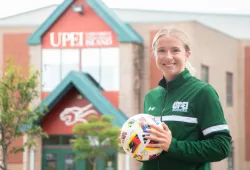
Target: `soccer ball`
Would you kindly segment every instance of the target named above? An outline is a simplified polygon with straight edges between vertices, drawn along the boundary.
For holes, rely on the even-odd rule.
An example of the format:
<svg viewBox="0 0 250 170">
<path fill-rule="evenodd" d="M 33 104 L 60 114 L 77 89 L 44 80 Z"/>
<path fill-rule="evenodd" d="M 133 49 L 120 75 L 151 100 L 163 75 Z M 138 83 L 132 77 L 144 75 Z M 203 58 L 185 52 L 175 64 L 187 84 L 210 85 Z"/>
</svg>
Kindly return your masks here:
<svg viewBox="0 0 250 170">
<path fill-rule="evenodd" d="M 124 151 L 135 159 L 139 161 L 147 161 L 153 159 L 157 157 L 161 154 L 162 150 L 163 149 L 157 148 L 151 148 L 146 146 L 150 143 L 157 143 L 154 141 L 152 141 L 145 138 L 145 136 L 150 135 L 154 135 L 149 133 L 145 130 L 152 128 L 148 125 L 150 124 L 154 124 L 160 127 L 161 128 L 163 128 L 161 122 L 153 116 L 148 114 L 138 114 L 129 118 L 123 125 L 121 131 L 120 138 L 120 142 L 122 147 Z"/>
</svg>

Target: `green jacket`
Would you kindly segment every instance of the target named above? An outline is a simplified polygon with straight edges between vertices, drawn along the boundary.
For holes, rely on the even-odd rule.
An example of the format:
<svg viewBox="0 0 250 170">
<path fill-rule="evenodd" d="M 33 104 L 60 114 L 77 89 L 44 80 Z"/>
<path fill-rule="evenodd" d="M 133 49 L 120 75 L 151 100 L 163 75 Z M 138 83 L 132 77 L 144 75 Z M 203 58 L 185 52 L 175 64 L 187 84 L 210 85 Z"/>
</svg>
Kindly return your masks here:
<svg viewBox="0 0 250 170">
<path fill-rule="evenodd" d="M 153 115 L 157 117 L 167 124 L 172 133 L 173 138 L 169 149 L 167 152 L 163 151 L 158 158 L 144 162 L 140 170 L 210 170 L 210 162 L 219 161 L 227 157 L 230 151 L 230 146 L 231 138 L 227 123 L 224 117 L 223 111 L 216 91 L 212 86 L 192 76 L 186 68 L 176 79 L 167 83 L 164 78 L 159 83 L 159 87 L 153 89 L 145 96 L 144 107 L 144 112 Z"/>
</svg>

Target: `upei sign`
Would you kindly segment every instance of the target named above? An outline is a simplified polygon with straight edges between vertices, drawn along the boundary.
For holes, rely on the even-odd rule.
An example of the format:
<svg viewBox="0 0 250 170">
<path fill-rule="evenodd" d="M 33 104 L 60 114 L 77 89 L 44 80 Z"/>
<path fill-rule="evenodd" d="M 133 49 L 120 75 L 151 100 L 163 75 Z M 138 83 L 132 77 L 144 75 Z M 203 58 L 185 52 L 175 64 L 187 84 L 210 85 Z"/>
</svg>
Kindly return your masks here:
<svg viewBox="0 0 250 170">
<path fill-rule="evenodd" d="M 51 47 L 57 48 L 76 47 L 98 47 L 102 46 L 103 47 L 107 46 L 111 46 L 113 45 L 113 41 L 112 32 L 107 31 L 105 32 L 50 32 L 49 35 L 49 42 Z"/>
</svg>

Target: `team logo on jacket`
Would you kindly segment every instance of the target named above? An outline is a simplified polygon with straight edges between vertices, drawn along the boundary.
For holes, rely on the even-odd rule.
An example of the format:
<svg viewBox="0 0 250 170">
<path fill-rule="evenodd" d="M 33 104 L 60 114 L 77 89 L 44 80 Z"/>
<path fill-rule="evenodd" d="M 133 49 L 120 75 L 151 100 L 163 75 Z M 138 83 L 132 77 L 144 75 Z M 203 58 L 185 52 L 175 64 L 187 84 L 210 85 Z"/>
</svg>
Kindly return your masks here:
<svg viewBox="0 0 250 170">
<path fill-rule="evenodd" d="M 150 107 L 149 106 L 148 111 L 152 111 L 156 108 L 154 107 Z"/>
<path fill-rule="evenodd" d="M 174 102 L 173 106 L 172 107 L 172 111 L 183 112 L 187 112 L 188 110 L 188 102 Z"/>
</svg>

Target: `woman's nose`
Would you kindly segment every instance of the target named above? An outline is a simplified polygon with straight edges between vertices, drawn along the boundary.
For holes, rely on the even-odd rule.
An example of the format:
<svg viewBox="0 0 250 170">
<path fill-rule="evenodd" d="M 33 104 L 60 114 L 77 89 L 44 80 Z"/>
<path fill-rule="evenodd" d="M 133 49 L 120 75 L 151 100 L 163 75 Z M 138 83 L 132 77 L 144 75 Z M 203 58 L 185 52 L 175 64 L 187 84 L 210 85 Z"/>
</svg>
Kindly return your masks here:
<svg viewBox="0 0 250 170">
<path fill-rule="evenodd" d="M 170 51 L 167 51 L 165 57 L 168 58 L 172 58 L 172 55 Z"/>
</svg>

